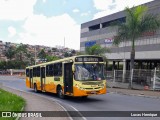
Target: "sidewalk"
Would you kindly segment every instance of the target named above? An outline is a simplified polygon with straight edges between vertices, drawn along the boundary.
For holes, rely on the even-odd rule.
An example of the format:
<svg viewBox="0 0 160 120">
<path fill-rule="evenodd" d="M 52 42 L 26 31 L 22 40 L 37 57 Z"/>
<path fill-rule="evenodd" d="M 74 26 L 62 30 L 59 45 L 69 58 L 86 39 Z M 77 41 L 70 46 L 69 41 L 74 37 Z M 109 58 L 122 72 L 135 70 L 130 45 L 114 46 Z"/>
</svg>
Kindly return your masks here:
<svg viewBox="0 0 160 120">
<path fill-rule="evenodd" d="M 145 97 L 156 98 L 160 99 L 160 91 L 156 91 L 144 90 L 132 90 L 128 89 L 114 88 L 107 88 L 107 90 L 109 93 L 113 93 L 127 95 L 140 96 Z"/>
<path fill-rule="evenodd" d="M 57 103 L 56 102 L 46 98 L 40 97 L 42 96 L 35 95 L 25 92 L 13 89 L 10 88 L 2 85 L 0 87 L 5 90 L 9 92 L 11 92 L 19 96 L 23 97 L 26 101 L 26 105 L 24 109 L 24 111 L 64 111 L 64 109 Z M 55 118 L 48 117 L 44 117 L 42 118 L 20 118 L 20 120 L 31 120 L 29 119 L 36 120 L 54 120 L 52 119 L 57 120 L 70 120 L 70 118 L 68 117 L 53 117 Z"/>
</svg>

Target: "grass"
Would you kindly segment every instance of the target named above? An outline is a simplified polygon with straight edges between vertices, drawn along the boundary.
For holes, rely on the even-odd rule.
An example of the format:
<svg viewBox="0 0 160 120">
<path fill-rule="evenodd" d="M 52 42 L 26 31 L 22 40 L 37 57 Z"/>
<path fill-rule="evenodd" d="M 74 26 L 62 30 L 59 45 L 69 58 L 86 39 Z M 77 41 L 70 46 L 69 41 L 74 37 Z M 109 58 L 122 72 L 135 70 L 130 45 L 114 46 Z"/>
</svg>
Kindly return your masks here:
<svg viewBox="0 0 160 120">
<path fill-rule="evenodd" d="M 24 107 L 25 103 L 25 100 L 19 96 L 16 95 L 8 92 L 1 89 L 0 90 L 0 113 L 4 111 L 21 111 L 22 107 Z M 0 117 L 0 120 L 14 120 L 17 118 L 4 118 Z"/>
</svg>

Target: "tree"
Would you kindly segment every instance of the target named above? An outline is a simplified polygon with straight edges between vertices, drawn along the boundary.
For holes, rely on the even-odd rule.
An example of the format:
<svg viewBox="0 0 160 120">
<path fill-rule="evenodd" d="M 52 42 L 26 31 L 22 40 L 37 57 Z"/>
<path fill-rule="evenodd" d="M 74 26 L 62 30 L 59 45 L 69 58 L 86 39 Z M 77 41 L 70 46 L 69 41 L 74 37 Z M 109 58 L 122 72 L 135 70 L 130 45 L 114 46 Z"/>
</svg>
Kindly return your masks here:
<svg viewBox="0 0 160 120">
<path fill-rule="evenodd" d="M 47 54 L 45 52 L 43 48 L 38 54 L 38 56 L 39 58 L 44 60 L 45 59 L 46 59 Z"/>
<path fill-rule="evenodd" d="M 98 44 L 96 44 L 90 47 L 86 47 L 85 52 L 87 54 L 92 55 L 96 55 L 103 56 L 104 53 L 109 52 L 109 49 L 102 47 Z"/>
<path fill-rule="evenodd" d="M 16 48 L 16 53 L 18 60 L 23 61 L 23 56 L 26 56 L 27 54 L 27 46 L 22 44 L 21 44 Z"/>
<path fill-rule="evenodd" d="M 4 53 L 6 57 L 10 60 L 12 60 L 14 58 L 15 54 L 15 50 L 11 45 L 5 53 Z"/>
<path fill-rule="evenodd" d="M 52 61 L 54 61 L 60 59 L 56 56 L 47 56 L 49 55 L 46 56 L 47 62 Z"/>
<path fill-rule="evenodd" d="M 32 56 L 35 56 L 30 53 L 28 51 L 26 55 L 27 56 L 29 63 L 29 65 L 34 65 L 35 63 L 35 57 Z"/>
<path fill-rule="evenodd" d="M 139 7 L 128 8 L 128 7 L 125 9 L 126 13 L 126 21 L 125 23 L 117 24 L 118 29 L 116 37 L 115 36 L 113 44 L 118 45 L 120 42 L 125 41 L 131 41 L 131 46 L 130 61 L 131 59 L 130 65 L 130 69 L 131 71 L 134 67 L 135 51 L 135 40 L 141 36 L 146 32 L 154 31 L 158 29 L 160 26 L 160 21 L 158 17 L 158 15 L 152 14 L 147 14 L 147 10 L 148 8 L 144 6 L 137 6 Z M 131 88 L 131 79 L 129 83 L 129 88 Z"/>
<path fill-rule="evenodd" d="M 76 54 L 76 51 L 74 50 L 71 51 L 72 54 Z"/>
<path fill-rule="evenodd" d="M 70 57 L 72 55 L 70 53 L 66 52 L 64 53 L 64 57 Z"/>
<path fill-rule="evenodd" d="M 98 44 L 96 44 L 90 47 L 86 47 L 85 52 L 86 54 L 93 55 L 98 55 L 103 57 L 104 59 L 105 62 L 106 60 L 106 69 L 107 67 L 107 62 L 108 64 L 107 58 L 104 54 L 108 52 L 109 52 L 111 51 L 107 48 L 102 47 Z M 84 53 L 79 53 L 82 54 Z"/>
</svg>

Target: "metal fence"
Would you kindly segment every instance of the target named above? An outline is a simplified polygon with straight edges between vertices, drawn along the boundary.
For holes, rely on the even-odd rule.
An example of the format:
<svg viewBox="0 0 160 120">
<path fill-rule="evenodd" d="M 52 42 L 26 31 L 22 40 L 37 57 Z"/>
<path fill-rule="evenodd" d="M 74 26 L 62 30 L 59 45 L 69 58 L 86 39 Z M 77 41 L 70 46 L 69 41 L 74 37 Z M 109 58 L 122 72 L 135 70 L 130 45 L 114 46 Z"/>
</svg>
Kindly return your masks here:
<svg viewBox="0 0 160 120">
<path fill-rule="evenodd" d="M 120 87 L 125 88 L 129 85 L 129 81 L 131 83 L 132 87 L 132 88 L 139 89 L 160 89 L 160 71 L 155 69 L 151 70 L 145 69 L 133 69 L 132 71 L 128 70 L 125 71 L 121 70 L 106 71 L 105 75 L 107 80 L 111 87 Z"/>
<path fill-rule="evenodd" d="M 153 83 L 153 90 L 160 90 L 160 70 L 156 70 L 156 67 L 155 69 Z"/>
</svg>

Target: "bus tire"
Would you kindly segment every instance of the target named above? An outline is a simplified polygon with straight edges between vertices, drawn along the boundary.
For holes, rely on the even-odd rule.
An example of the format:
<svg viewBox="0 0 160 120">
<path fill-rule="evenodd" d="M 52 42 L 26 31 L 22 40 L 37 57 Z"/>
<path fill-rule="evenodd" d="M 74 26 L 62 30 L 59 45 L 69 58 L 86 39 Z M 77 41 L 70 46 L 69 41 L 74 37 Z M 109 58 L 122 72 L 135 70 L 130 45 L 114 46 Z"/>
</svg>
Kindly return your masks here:
<svg viewBox="0 0 160 120">
<path fill-rule="evenodd" d="M 36 83 L 35 85 L 34 83 L 34 92 L 38 93 L 36 92 L 38 92 L 37 87 Z"/>
<path fill-rule="evenodd" d="M 83 96 L 80 98 L 85 99 L 89 98 L 87 97 L 89 96 Z"/>
<path fill-rule="evenodd" d="M 62 90 L 61 86 L 59 86 L 57 90 L 58 97 L 62 99 L 66 98 L 65 97 Z"/>
</svg>

